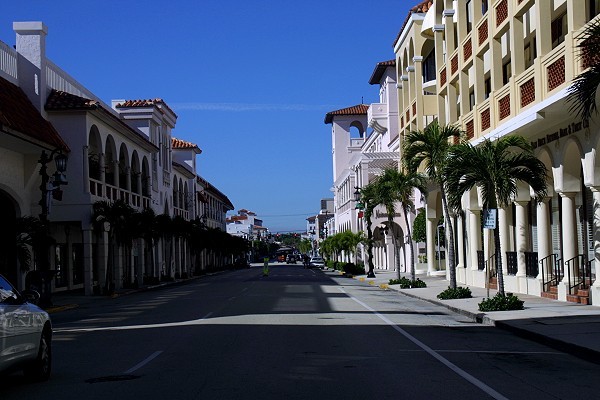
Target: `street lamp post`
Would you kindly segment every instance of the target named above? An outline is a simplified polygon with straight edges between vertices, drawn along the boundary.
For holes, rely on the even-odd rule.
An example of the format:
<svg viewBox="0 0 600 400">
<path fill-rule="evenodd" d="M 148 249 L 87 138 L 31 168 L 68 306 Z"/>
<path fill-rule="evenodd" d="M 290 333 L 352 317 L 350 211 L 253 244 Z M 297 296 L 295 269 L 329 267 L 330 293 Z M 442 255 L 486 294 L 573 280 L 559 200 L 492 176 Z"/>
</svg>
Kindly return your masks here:
<svg viewBox="0 0 600 400">
<path fill-rule="evenodd" d="M 61 201 L 62 193 L 59 186 L 68 184 L 65 174 L 67 165 L 67 157 L 62 153 L 60 149 L 55 149 L 48 156 L 45 150 L 42 152 L 39 160 L 40 168 L 39 174 L 41 178 L 40 190 L 42 195 L 38 204 L 42 207 L 39 216 L 43 228 L 44 236 L 41 246 L 39 259 L 40 267 L 36 274 L 37 282 L 31 282 L 37 285 L 40 291 L 40 303 L 43 305 L 51 305 L 51 281 L 55 271 L 50 270 L 49 248 L 50 232 L 48 220 L 48 215 L 50 211 L 51 197 Z M 53 160 L 55 161 L 56 169 L 51 183 L 47 170 L 47 164 Z"/>
</svg>

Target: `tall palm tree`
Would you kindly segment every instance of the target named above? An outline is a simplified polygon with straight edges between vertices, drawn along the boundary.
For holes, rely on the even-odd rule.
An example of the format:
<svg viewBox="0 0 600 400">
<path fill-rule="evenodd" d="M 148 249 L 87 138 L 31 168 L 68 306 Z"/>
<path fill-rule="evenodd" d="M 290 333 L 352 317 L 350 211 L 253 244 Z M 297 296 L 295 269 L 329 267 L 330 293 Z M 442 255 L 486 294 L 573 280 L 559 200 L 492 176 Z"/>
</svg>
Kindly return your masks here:
<svg viewBox="0 0 600 400">
<path fill-rule="evenodd" d="M 363 207 L 364 219 L 366 221 L 367 235 L 366 243 L 367 247 L 367 256 L 368 268 L 367 277 L 374 278 L 373 249 L 372 250 L 373 240 L 372 221 L 372 217 L 374 210 L 377 205 L 376 198 L 376 182 L 372 182 L 360 188 L 360 201 Z"/>
<path fill-rule="evenodd" d="M 426 194 L 425 178 L 422 174 L 415 172 L 407 172 L 401 171 L 395 168 L 391 168 L 385 170 L 382 176 L 393 188 L 395 195 L 396 201 L 399 202 L 402 209 L 407 232 L 408 244 L 411 254 L 411 280 L 415 281 L 415 258 L 412 241 L 412 235 L 408 215 L 415 212 L 415 208 L 413 199 L 415 194 L 415 189 L 419 190 L 422 194 Z"/>
<path fill-rule="evenodd" d="M 393 168 L 388 168 L 375 180 L 376 196 L 376 201 L 379 205 L 383 205 L 386 209 L 388 228 L 390 233 L 391 233 L 395 267 L 397 272 L 398 279 L 400 279 L 399 253 L 396 238 L 396 233 L 393 229 L 394 225 L 393 221 L 396 213 L 397 192 L 396 191 L 396 174 L 397 170 Z"/>
<path fill-rule="evenodd" d="M 105 293 L 110 293 L 114 287 L 115 250 L 122 246 L 126 246 L 130 238 L 130 231 L 129 226 L 131 225 L 134 212 L 133 208 L 122 200 L 119 199 L 113 202 L 105 201 L 98 201 L 93 204 L 93 212 L 92 216 L 93 222 L 99 228 L 103 223 L 108 222 L 110 226 L 108 234 L 108 263 L 105 278 Z"/>
<path fill-rule="evenodd" d="M 156 218 L 157 229 L 160 234 L 162 240 L 163 250 L 163 258 L 165 263 L 165 267 L 164 271 L 161 271 L 161 279 L 170 279 L 172 274 L 172 245 L 174 233 L 173 220 L 168 214 L 159 214 Z"/>
<path fill-rule="evenodd" d="M 492 209 L 508 206 L 517 194 L 519 181 L 529 185 L 534 192 L 535 201 L 540 202 L 546 196 L 547 188 L 547 171 L 544 163 L 535 156 L 530 145 L 524 137 L 516 135 L 509 135 L 493 141 L 486 139 L 477 147 L 467 142 L 462 143 L 452 149 L 450 160 L 446 168 L 447 179 L 446 184 L 450 206 L 457 211 L 461 208 L 461 199 L 463 194 L 476 186 L 481 190 L 484 208 Z M 501 249 L 498 223 L 494 231 L 494 241 L 496 256 L 496 266 L 498 279 L 499 293 L 504 296 Z"/>
<path fill-rule="evenodd" d="M 160 237 L 160 233 L 158 231 L 156 221 L 156 214 L 152 208 L 146 207 L 139 214 L 138 222 L 137 226 L 141 235 L 144 240 L 145 250 L 145 258 L 147 256 L 146 271 L 150 271 L 147 277 L 155 277 L 155 265 L 156 261 L 155 254 L 155 242 Z"/>
<path fill-rule="evenodd" d="M 403 149 L 403 161 L 407 167 L 408 171 L 415 172 L 422 166 L 427 175 L 439 188 L 441 196 L 444 218 L 449 241 L 448 252 L 448 261 L 450 285 L 451 288 L 456 288 L 456 266 L 455 245 L 453 225 L 449 213 L 447 197 L 445 186 L 446 177 L 444 172 L 448 159 L 449 152 L 453 145 L 451 139 L 459 138 L 463 132 L 457 127 L 453 125 L 447 125 L 441 126 L 436 119 L 435 121 L 431 123 L 422 131 L 412 131 L 405 138 Z"/>
<path fill-rule="evenodd" d="M 598 112 L 596 101 L 597 90 L 600 83 L 600 21 L 596 21 L 590 22 L 578 38 L 580 42 L 578 46 L 579 50 L 578 57 L 588 63 L 589 68 L 575 78 L 572 85 L 568 90 L 567 101 L 571 104 L 570 111 L 581 117 L 584 121 L 588 121 L 594 115 Z"/>
</svg>

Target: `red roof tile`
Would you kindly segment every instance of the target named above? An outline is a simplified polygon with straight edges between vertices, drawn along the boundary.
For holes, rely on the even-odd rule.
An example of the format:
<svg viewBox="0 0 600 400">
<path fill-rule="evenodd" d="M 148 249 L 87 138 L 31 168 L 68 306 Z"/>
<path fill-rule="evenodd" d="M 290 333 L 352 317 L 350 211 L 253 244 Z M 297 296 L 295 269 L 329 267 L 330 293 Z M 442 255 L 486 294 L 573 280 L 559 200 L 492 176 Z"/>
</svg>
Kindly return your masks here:
<svg viewBox="0 0 600 400">
<path fill-rule="evenodd" d="M 175 149 L 196 149 L 200 150 L 198 146 L 196 144 L 172 137 L 172 148 Z"/>
<path fill-rule="evenodd" d="M 44 119 L 21 88 L 0 77 L 0 124 L 1 128 L 7 128 L 24 135 L 42 142 L 54 148 L 59 148 L 69 152 L 69 147 L 64 141 L 50 122 Z"/>
<path fill-rule="evenodd" d="M 332 122 L 334 116 L 345 115 L 366 115 L 369 107 L 370 106 L 363 104 L 358 105 L 334 111 L 328 112 L 325 117 L 325 124 L 328 124 Z"/>
<path fill-rule="evenodd" d="M 403 31 L 411 17 L 412 13 L 425 13 L 433 6 L 434 0 L 424 0 L 412 8 L 410 10 L 397 36 L 393 43 L 392 47 L 395 47 Z"/>
<path fill-rule="evenodd" d="M 160 104 L 164 105 L 164 107 L 170 111 L 173 115 L 177 116 L 173 111 L 166 103 L 163 99 L 159 98 L 153 99 L 147 99 L 127 100 L 123 103 L 116 104 L 116 108 L 135 107 L 143 107 L 156 106 Z"/>
<path fill-rule="evenodd" d="M 113 112 L 106 109 L 97 101 L 85 98 L 69 93 L 53 89 L 48 97 L 45 107 L 46 111 L 76 111 L 81 110 L 88 111 L 99 110 L 120 124 L 122 127 L 136 135 L 146 142 L 151 144 L 158 150 L 158 147 L 152 143 L 147 136 L 137 129 L 135 129 L 128 125 L 116 115 Z"/>
<path fill-rule="evenodd" d="M 396 60 L 394 59 L 377 63 L 376 67 L 375 68 L 369 81 L 369 84 L 373 85 L 374 84 L 379 84 L 382 76 L 385 71 L 388 67 L 395 67 L 396 65 Z"/>
</svg>

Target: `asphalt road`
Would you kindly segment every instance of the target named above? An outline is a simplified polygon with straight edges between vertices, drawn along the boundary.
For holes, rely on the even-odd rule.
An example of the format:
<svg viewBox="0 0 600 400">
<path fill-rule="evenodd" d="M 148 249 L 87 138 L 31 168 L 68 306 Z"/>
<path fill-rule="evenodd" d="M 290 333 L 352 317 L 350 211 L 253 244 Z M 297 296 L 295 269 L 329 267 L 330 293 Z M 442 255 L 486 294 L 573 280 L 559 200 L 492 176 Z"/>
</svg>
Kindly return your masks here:
<svg viewBox="0 0 600 400">
<path fill-rule="evenodd" d="M 94 303 L 54 315 L 54 362 L 52 379 L 45 383 L 29 383 L 19 373 L 0 378 L 0 399 L 299 399 L 535 399 L 598 398 L 600 367 L 491 327 L 477 324 L 446 309 L 329 272 L 303 269 L 301 265 L 279 265 L 272 266 L 270 277 L 262 277 L 262 270 L 255 268 L 206 277 L 186 284 Z"/>
</svg>

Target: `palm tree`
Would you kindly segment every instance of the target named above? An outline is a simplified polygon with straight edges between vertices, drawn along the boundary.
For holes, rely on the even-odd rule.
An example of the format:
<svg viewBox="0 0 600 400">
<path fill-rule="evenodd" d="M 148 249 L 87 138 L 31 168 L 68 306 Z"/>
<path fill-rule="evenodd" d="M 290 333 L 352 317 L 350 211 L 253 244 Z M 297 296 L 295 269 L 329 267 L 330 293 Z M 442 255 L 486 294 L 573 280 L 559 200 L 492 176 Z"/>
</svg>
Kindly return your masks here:
<svg viewBox="0 0 600 400">
<path fill-rule="evenodd" d="M 363 206 L 364 218 L 367 226 L 367 237 L 366 241 L 367 249 L 367 256 L 368 268 L 367 277 L 374 278 L 373 252 L 372 248 L 373 242 L 372 219 L 373 211 L 377 205 L 376 198 L 376 182 L 371 182 L 360 189 L 360 202 Z"/>
<path fill-rule="evenodd" d="M 449 242 L 448 251 L 449 277 L 451 288 L 456 288 L 456 268 L 453 224 L 449 214 L 447 196 L 445 188 L 445 182 L 446 178 L 444 172 L 448 159 L 449 152 L 453 145 L 450 140 L 461 136 L 462 132 L 459 128 L 453 125 L 440 126 L 437 119 L 421 131 L 412 131 L 406 136 L 403 148 L 403 160 L 409 172 L 416 172 L 422 165 L 428 177 L 439 187 L 441 196 L 444 218 L 447 228 Z"/>
<path fill-rule="evenodd" d="M 579 50 L 579 58 L 589 65 L 589 68 L 575 78 L 572 85 L 568 90 L 567 102 L 571 103 L 570 111 L 581 117 L 584 121 L 588 121 L 592 116 L 598 112 L 596 101 L 597 90 L 600 83 L 600 21 L 590 22 L 578 38 L 580 42 L 578 46 Z"/>
<path fill-rule="evenodd" d="M 516 135 L 509 135 L 493 141 L 486 139 L 477 147 L 467 142 L 462 143 L 451 150 L 451 157 L 446 169 L 447 179 L 446 183 L 449 201 L 452 208 L 456 210 L 460 210 L 462 195 L 476 186 L 481 190 L 484 208 L 493 209 L 509 205 L 516 195 L 518 190 L 518 182 L 523 182 L 529 185 L 534 191 L 535 201 L 540 202 L 546 196 L 547 188 L 546 180 L 547 176 L 547 171 L 544 163 L 535 156 L 531 147 L 524 137 Z M 498 279 L 499 293 L 504 296 L 504 288 L 499 230 L 498 223 L 494 231 L 494 242 L 496 254 L 496 266 Z"/>
<path fill-rule="evenodd" d="M 132 221 L 134 212 L 133 208 L 122 200 L 119 199 L 113 202 L 105 201 L 98 201 L 93 204 L 93 216 L 92 214 L 93 223 L 98 227 L 102 226 L 106 221 L 110 226 L 108 237 L 108 263 L 105 278 L 105 293 L 111 292 L 114 287 L 115 250 L 123 246 L 127 246 L 131 238 L 130 228 Z"/>
<path fill-rule="evenodd" d="M 396 212 L 395 207 L 397 200 L 397 196 L 395 182 L 396 177 L 394 171 L 398 171 L 393 168 L 387 168 L 375 181 L 376 195 L 375 193 L 377 203 L 384 206 L 386 210 L 388 227 L 391 234 L 394 253 L 394 258 L 398 279 L 400 279 L 400 273 L 399 256 L 396 241 L 396 234 L 393 228 L 394 226 L 393 221 Z"/>
<path fill-rule="evenodd" d="M 155 256 L 155 249 L 154 242 L 161 236 L 157 229 L 156 219 L 156 215 L 153 209 L 148 207 L 143 209 L 141 213 L 139 213 L 138 224 L 138 228 L 142 238 L 144 239 L 145 251 L 145 255 L 148 259 L 146 270 L 151 272 L 148 277 L 155 277 L 155 265 L 156 261 Z"/>
<path fill-rule="evenodd" d="M 408 246 L 411 253 L 411 280 L 415 281 L 415 257 L 413 249 L 411 230 L 408 215 L 415 212 L 415 208 L 413 200 L 415 191 L 417 188 L 422 194 L 426 194 L 425 182 L 425 178 L 422 174 L 415 172 L 405 172 L 392 168 L 384 171 L 382 177 L 386 177 L 394 188 L 396 200 L 400 203 L 402 209 L 405 222 L 407 229 Z"/>
<path fill-rule="evenodd" d="M 161 273 L 161 279 L 172 279 L 171 272 L 172 251 L 173 233 L 173 219 L 167 214 L 161 214 L 156 217 L 157 230 L 160 234 L 162 240 L 163 248 L 163 257 L 165 264 L 165 269 Z"/>
</svg>

